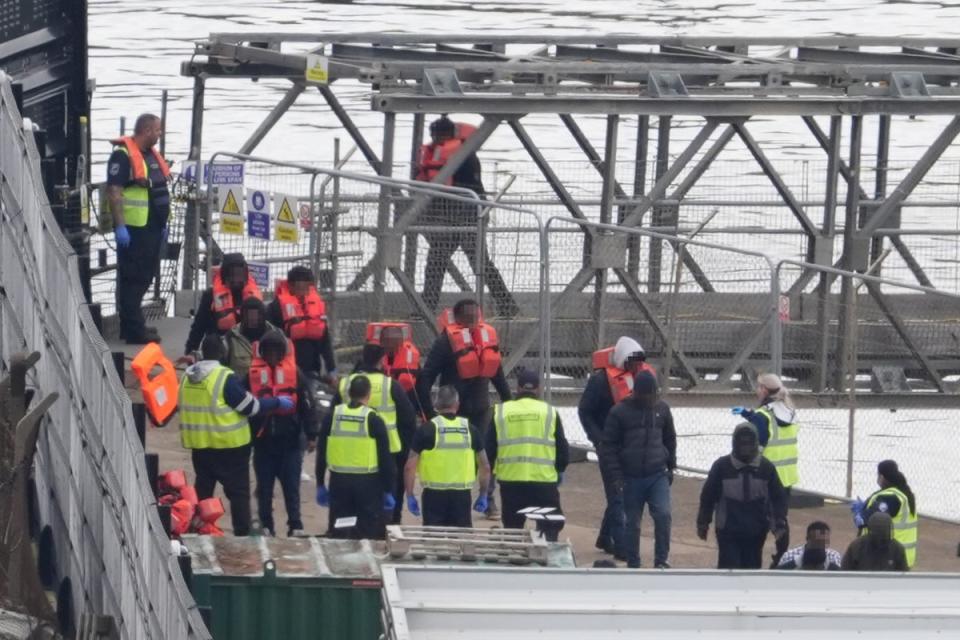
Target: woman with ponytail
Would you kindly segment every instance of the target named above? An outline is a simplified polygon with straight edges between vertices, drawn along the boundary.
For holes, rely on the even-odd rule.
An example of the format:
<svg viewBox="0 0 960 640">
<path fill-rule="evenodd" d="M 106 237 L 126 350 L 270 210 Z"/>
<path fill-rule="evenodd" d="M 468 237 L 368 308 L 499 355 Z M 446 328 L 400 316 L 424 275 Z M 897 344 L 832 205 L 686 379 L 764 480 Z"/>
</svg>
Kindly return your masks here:
<svg viewBox="0 0 960 640">
<path fill-rule="evenodd" d="M 908 565 L 912 568 L 916 560 L 918 536 L 918 524 L 916 500 L 904 474 L 899 470 L 898 465 L 894 460 L 884 460 L 878 464 L 878 474 L 877 483 L 881 488 L 867 499 L 865 508 L 860 515 L 867 522 L 872 514 L 879 512 L 888 514 L 893 519 L 893 538 L 901 543 L 905 548 Z M 864 527 L 860 532 L 865 533 L 868 529 Z"/>
</svg>

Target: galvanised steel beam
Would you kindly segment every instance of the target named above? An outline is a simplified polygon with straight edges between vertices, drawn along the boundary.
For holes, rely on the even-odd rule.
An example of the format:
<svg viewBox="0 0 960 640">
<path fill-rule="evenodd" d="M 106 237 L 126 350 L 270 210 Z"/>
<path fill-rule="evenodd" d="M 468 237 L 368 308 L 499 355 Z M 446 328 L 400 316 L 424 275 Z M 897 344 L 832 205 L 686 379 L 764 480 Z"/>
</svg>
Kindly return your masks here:
<svg viewBox="0 0 960 640">
<path fill-rule="evenodd" d="M 518 119 L 510 119 L 509 125 L 523 146 L 561 202 L 575 218 L 586 220 L 586 216 L 573 197 L 566 189 L 562 180 L 558 177 L 529 134 Z"/>
<path fill-rule="evenodd" d="M 329 85 L 317 85 L 318 90 L 342 125 L 354 141 L 357 147 L 377 174 L 381 174 L 382 164 L 380 159 L 335 95 Z"/>
<path fill-rule="evenodd" d="M 237 153 L 244 155 L 251 155 L 256 148 L 263 139 L 295 102 L 300 95 L 305 89 L 305 84 L 298 82 L 293 85 L 284 95 L 263 121 L 240 148 Z"/>
</svg>

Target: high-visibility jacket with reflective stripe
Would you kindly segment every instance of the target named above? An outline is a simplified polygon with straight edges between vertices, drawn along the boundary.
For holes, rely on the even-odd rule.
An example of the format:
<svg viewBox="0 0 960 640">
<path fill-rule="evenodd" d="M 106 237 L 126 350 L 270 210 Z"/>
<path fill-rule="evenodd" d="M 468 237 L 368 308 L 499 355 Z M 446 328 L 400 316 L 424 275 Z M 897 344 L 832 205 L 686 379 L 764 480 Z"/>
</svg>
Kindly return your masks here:
<svg viewBox="0 0 960 640">
<path fill-rule="evenodd" d="M 876 492 L 868 499 L 867 504 L 868 509 L 874 506 L 878 499 L 884 496 L 895 496 L 900 502 L 900 509 L 897 516 L 893 518 L 893 537 L 904 546 L 908 565 L 911 569 L 915 565 L 918 543 L 918 518 L 916 514 L 911 512 L 908 496 L 895 487 L 887 487 Z M 866 526 L 863 530 L 863 534 L 868 533 Z"/>
<path fill-rule="evenodd" d="M 228 449 L 241 447 L 251 442 L 251 434 L 247 419 L 227 404 L 224 398 L 224 389 L 227 377 L 233 373 L 229 368 L 218 364 L 202 382 L 193 383 L 186 375 L 181 382 L 179 393 L 181 443 L 187 449 Z"/>
<path fill-rule="evenodd" d="M 132 182 L 122 189 L 123 205 L 123 213 L 124 221 L 127 226 L 139 228 L 147 225 L 149 214 L 149 188 L 145 186 L 140 186 Z M 148 175 L 149 169 L 143 156 L 138 159 L 143 165 L 143 173 Z M 130 156 L 128 149 L 123 146 L 118 146 L 117 149 Z M 130 157 L 131 163 L 137 161 L 137 158 Z"/>
<path fill-rule="evenodd" d="M 341 379 L 339 389 L 341 398 L 346 402 L 348 397 L 348 391 L 350 382 L 357 377 L 362 376 L 367 377 L 371 384 L 371 395 L 367 406 L 376 411 L 378 416 L 384 421 L 387 429 L 391 453 L 399 453 L 402 448 L 397 423 L 397 413 L 396 406 L 392 398 L 392 385 L 393 381 L 390 377 L 378 372 L 358 372 Z"/>
<path fill-rule="evenodd" d="M 379 464 L 376 440 L 370 436 L 369 417 L 375 413 L 365 405 L 352 408 L 345 404 L 340 404 L 334 410 L 331 431 L 327 444 L 326 455 L 328 467 L 335 472 L 349 474 L 371 474 L 378 472 Z"/>
<path fill-rule="evenodd" d="M 422 451 L 419 456 L 418 469 L 422 487 L 435 490 L 470 490 L 477 478 L 475 454 L 468 420 L 464 418 L 447 419 L 443 416 L 437 416 L 431 421 L 436 430 L 434 448 Z"/>
<path fill-rule="evenodd" d="M 495 423 L 497 442 L 496 476 L 503 481 L 540 482 L 555 482 L 559 479 L 556 469 L 556 432 L 557 418 L 555 409 L 543 401 L 532 398 L 521 398 L 497 405 L 495 412 Z"/>
<path fill-rule="evenodd" d="M 767 418 L 769 433 L 769 439 L 763 451 L 763 456 L 775 466 L 781 481 L 784 487 L 791 487 L 798 483 L 799 479 L 798 460 L 798 425 L 794 423 L 780 426 L 771 407 L 765 406 L 760 408 L 755 412 Z"/>
</svg>

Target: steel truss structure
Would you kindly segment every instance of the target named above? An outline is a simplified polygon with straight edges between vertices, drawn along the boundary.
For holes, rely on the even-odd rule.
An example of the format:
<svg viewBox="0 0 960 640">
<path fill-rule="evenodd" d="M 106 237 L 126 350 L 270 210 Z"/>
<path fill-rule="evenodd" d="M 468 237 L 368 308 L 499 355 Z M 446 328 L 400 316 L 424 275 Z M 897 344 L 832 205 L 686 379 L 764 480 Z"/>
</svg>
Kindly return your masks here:
<svg viewBox="0 0 960 640">
<path fill-rule="evenodd" d="M 876 274 L 887 242 L 898 253 L 923 288 L 932 283 L 905 240 L 911 230 L 901 228 L 899 210 L 960 133 L 960 39 L 844 37 L 789 38 L 487 35 L 361 33 L 351 34 L 218 33 L 197 44 L 194 58 L 182 64 L 182 74 L 195 78 L 190 157 L 201 159 L 205 81 L 214 78 L 286 78 L 292 85 L 238 151 L 249 155 L 306 89 L 318 90 L 375 173 L 387 178 L 393 173 L 397 117 L 411 114 L 415 149 L 420 144 L 426 113 L 475 113 L 484 120 L 433 180 L 442 185 L 502 125 L 510 128 L 570 216 L 586 221 L 584 209 L 558 175 L 521 121 L 527 114 L 556 114 L 603 181 L 598 223 L 678 233 L 678 206 L 731 140 L 738 137 L 777 192 L 805 239 L 806 262 L 822 268 L 804 270 L 784 294 L 796 297 L 815 281 L 822 311 L 838 276 L 829 269 Z M 800 117 L 828 161 L 822 216 L 812 216 L 750 129 L 751 117 Z M 664 243 L 678 251 L 685 267 L 704 292 L 712 292 L 711 274 L 674 243 L 654 242 L 642 278 L 636 246 L 616 266 L 584 256 L 583 268 L 555 298 L 554 306 L 594 282 L 598 322 L 609 271 L 640 307 L 644 295 L 660 292 Z M 377 256 L 358 275 L 354 289 L 374 275 L 375 314 L 383 311 L 384 273 L 388 268 L 399 279 L 409 277 L 410 265 L 388 264 L 397 251 L 388 244 L 409 229 L 428 201 L 421 197 L 392 216 L 389 187 L 382 188 Z M 893 189 L 887 184 L 892 116 L 949 116 L 948 123 Z M 370 85 L 370 108 L 383 113 L 383 144 L 379 154 L 361 132 L 333 90 L 344 79 Z M 638 120 L 634 186 L 622 184 L 616 178 L 618 138 L 626 115 Z M 893 308 L 880 285 L 866 290 L 913 353 L 922 352 L 911 340 L 902 311 Z M 677 156 L 669 150 L 674 116 L 703 117 L 702 126 Z M 606 115 L 605 146 L 596 149 L 578 124 L 577 115 Z M 304 80 L 308 52 L 328 60 L 329 83 L 313 85 Z M 827 357 L 827 323 L 838 322 L 847 340 L 856 320 L 819 313 L 823 337 L 816 356 L 825 364 Z M 875 167 L 863 167 L 862 149 L 868 115 L 877 119 Z M 644 189 L 652 119 L 656 118 L 657 141 L 653 187 Z M 842 388 L 838 377 L 830 381 L 824 365 L 811 385 L 813 389 Z M 941 375 L 922 358 L 918 358 L 933 389 L 945 390 Z M 845 310 L 856 294 L 852 278 L 842 278 L 841 305 Z M 198 249 L 187 245 L 184 284 L 198 264 Z M 597 229 L 584 225 L 585 254 L 597 239 Z M 197 215 L 187 217 L 186 238 L 196 238 Z M 513 347 L 524 351 L 536 341 L 532 332 Z M 846 181 L 846 202 L 838 202 L 838 181 Z M 875 184 L 863 185 L 860 174 L 870 168 Z M 845 128 L 850 145 L 845 153 L 840 140 Z M 842 234 L 842 250 L 835 256 L 834 240 Z M 826 131 L 814 118 L 829 117 Z"/>
</svg>

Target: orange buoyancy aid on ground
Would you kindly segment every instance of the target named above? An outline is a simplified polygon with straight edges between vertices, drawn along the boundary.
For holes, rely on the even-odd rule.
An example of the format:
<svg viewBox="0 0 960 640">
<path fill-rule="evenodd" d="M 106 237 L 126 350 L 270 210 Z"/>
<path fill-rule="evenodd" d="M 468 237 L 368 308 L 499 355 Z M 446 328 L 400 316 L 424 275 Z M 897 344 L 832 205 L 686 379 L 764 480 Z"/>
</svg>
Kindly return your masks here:
<svg viewBox="0 0 960 640">
<path fill-rule="evenodd" d="M 179 392 L 179 382 L 173 363 L 166 357 L 158 344 L 153 342 L 146 345 L 137 355 L 132 362 L 131 369 L 140 383 L 144 402 L 149 416 L 155 426 L 165 426 L 173 416 L 176 411 Z M 154 367 L 159 367 L 161 372 L 151 378 Z"/>
<path fill-rule="evenodd" d="M 610 390 L 614 403 L 618 403 L 633 393 L 634 376 L 627 371 L 616 366 L 613 362 L 614 346 L 594 351 L 592 358 L 592 366 L 594 370 L 603 369 L 606 373 Z M 641 366 L 641 371 L 647 371 L 656 377 L 657 373 L 654 367 L 645 362 Z"/>
<path fill-rule="evenodd" d="M 420 351 L 412 341 L 412 331 L 409 324 L 396 322 L 372 322 L 367 325 L 366 339 L 367 343 L 382 345 L 381 337 L 384 329 L 389 328 L 399 328 L 403 338 L 403 342 L 394 354 L 386 354 L 381 361 L 383 373 L 398 382 L 404 390 L 408 392 L 413 390 L 420 367 Z"/>
<path fill-rule="evenodd" d="M 495 329 L 486 323 L 480 322 L 473 330 L 458 324 L 448 324 L 444 330 L 449 340 L 456 361 L 458 375 L 463 381 L 475 378 L 492 378 L 500 368 L 502 361 Z"/>
<path fill-rule="evenodd" d="M 315 286 L 311 286 L 307 294 L 301 299 L 291 293 L 286 280 L 279 280 L 277 284 L 276 297 L 280 306 L 283 322 L 283 328 L 288 337 L 293 340 L 310 339 L 321 339 L 326 335 L 327 327 L 327 318 L 325 308 L 325 303 Z"/>
<path fill-rule="evenodd" d="M 293 343 L 288 339 L 286 356 L 275 368 L 270 367 L 259 353 L 259 342 L 254 344 L 253 357 L 248 375 L 251 393 L 257 398 L 274 397 L 289 397 L 295 405 L 292 410 L 277 410 L 274 415 L 291 415 L 296 412 L 298 383 L 297 376 L 297 369 Z"/>
<path fill-rule="evenodd" d="M 228 331 L 239 322 L 240 306 L 245 298 L 254 297 L 262 300 L 262 294 L 252 277 L 248 274 L 247 282 L 245 283 L 239 300 L 235 300 L 232 291 L 221 278 L 219 268 L 214 273 L 212 291 L 213 295 L 212 310 L 219 331 L 224 332 Z"/>
<path fill-rule="evenodd" d="M 130 160 L 133 180 L 144 180 L 148 178 L 147 172 L 148 170 L 143 153 L 133 137 L 126 136 L 111 140 L 110 143 L 115 146 L 123 146 L 126 150 Z M 164 177 L 169 179 L 171 173 L 169 166 L 165 160 L 153 146 L 149 151 L 156 161 Z"/>
</svg>

